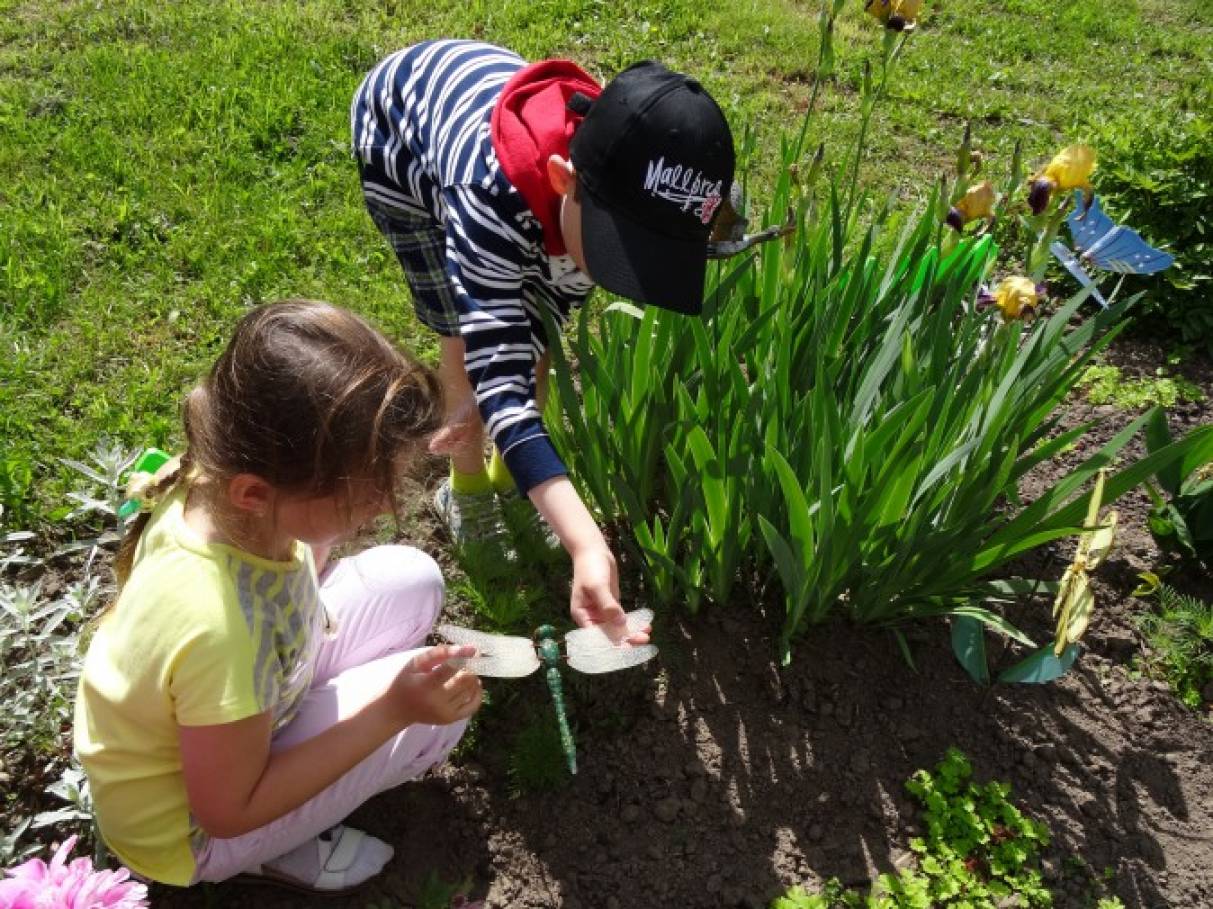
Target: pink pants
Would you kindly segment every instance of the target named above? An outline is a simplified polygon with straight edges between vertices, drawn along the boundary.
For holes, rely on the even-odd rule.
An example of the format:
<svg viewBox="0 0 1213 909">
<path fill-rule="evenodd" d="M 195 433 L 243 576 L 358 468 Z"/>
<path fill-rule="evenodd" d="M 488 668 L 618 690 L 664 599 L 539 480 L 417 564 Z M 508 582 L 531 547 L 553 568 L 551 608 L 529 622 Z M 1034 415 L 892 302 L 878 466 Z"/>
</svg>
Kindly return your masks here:
<svg viewBox="0 0 1213 909">
<path fill-rule="evenodd" d="M 407 546 L 380 546 L 335 563 L 322 577 L 321 594 L 326 607 L 337 622 L 336 637 L 325 641 L 318 655 L 313 684 L 295 718 L 274 736 L 271 749 L 280 750 L 310 739 L 343 718 L 353 714 L 385 688 L 402 666 L 422 647 L 441 610 L 444 590 L 442 575 L 432 557 Z M 446 757 L 462 735 L 467 721 L 446 726 L 412 725 L 396 735 L 325 790 L 291 812 L 247 834 L 227 839 L 208 838 L 196 858 L 195 881 L 221 881 L 284 854 L 340 822 L 372 796 L 416 777 Z"/>
</svg>

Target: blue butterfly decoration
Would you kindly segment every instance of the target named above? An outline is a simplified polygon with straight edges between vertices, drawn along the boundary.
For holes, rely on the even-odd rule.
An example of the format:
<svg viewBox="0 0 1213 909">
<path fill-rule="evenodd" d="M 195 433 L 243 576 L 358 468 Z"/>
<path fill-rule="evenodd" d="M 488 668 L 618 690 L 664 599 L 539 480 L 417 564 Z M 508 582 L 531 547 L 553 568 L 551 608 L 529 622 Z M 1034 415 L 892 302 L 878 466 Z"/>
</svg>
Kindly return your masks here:
<svg viewBox="0 0 1213 909">
<path fill-rule="evenodd" d="M 1108 304 L 1096 288 L 1095 282 L 1082 266 L 1087 263 L 1103 270 L 1126 274 L 1152 274 L 1170 267 L 1174 261 L 1173 256 L 1147 244 L 1136 231 L 1123 225 L 1116 225 L 1101 209 L 1097 199 L 1093 196 L 1089 207 L 1084 208 L 1082 190 L 1075 192 L 1074 209 L 1066 220 L 1078 256 L 1059 241 L 1052 242 L 1050 249 L 1060 262 L 1083 286 L 1092 288 L 1092 295 L 1105 309 Z"/>
</svg>

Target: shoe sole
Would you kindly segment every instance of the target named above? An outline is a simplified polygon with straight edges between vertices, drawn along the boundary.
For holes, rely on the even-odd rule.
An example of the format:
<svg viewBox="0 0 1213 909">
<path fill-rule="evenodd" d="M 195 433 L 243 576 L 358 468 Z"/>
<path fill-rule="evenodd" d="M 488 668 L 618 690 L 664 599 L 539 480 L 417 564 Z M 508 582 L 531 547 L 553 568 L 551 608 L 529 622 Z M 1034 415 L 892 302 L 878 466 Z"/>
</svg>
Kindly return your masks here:
<svg viewBox="0 0 1213 909">
<path fill-rule="evenodd" d="M 332 890 L 312 887 L 292 878 L 264 873 L 260 874 L 241 873 L 224 882 L 228 883 L 266 887 L 319 897 L 340 897 L 354 894 L 368 887 L 374 877 L 345 888 Z"/>
</svg>

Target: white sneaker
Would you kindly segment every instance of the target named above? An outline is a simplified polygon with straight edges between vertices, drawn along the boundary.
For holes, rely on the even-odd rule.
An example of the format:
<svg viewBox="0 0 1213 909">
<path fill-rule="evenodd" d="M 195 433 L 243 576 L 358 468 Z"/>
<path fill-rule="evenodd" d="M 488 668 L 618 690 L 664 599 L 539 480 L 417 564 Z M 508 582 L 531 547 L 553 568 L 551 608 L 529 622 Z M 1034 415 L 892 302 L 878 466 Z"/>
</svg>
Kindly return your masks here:
<svg viewBox="0 0 1213 909">
<path fill-rule="evenodd" d="M 338 825 L 275 859 L 251 869 L 236 877 L 241 882 L 270 884 L 298 892 L 339 894 L 355 890 L 380 873 L 394 854 L 394 849 L 388 843 L 354 828 Z"/>
</svg>

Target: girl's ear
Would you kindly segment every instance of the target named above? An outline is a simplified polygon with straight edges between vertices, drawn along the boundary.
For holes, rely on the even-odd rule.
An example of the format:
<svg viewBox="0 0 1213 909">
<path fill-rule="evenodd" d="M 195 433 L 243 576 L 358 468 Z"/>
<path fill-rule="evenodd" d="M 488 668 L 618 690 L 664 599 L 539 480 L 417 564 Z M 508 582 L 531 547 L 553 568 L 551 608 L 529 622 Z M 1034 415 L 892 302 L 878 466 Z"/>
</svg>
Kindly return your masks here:
<svg viewBox="0 0 1213 909">
<path fill-rule="evenodd" d="M 552 190 L 562 196 L 570 194 L 576 183 L 576 172 L 572 162 L 558 155 L 552 154 L 547 161 L 547 174 Z"/>
<path fill-rule="evenodd" d="M 274 490 L 271 484 L 256 475 L 249 473 L 236 474 L 229 482 L 227 492 L 229 501 L 236 509 L 248 512 L 262 518 L 269 512 Z"/>
</svg>

